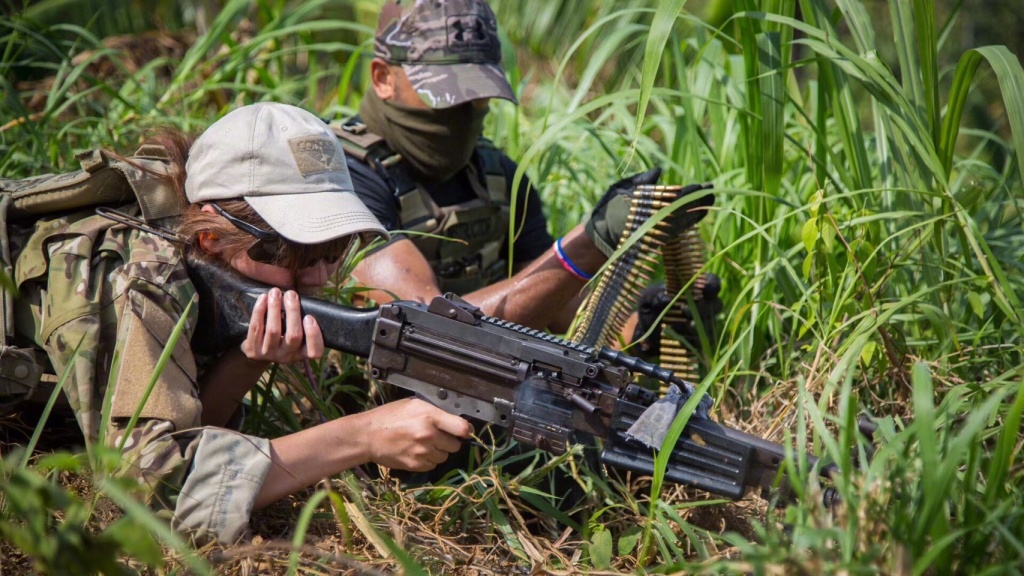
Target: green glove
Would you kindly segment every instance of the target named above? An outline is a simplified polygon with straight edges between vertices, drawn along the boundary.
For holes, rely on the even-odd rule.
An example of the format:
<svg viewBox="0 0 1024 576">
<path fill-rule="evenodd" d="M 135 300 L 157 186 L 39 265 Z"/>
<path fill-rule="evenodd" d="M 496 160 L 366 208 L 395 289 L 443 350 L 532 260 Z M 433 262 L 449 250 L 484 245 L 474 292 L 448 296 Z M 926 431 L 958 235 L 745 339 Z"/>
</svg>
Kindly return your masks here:
<svg viewBox="0 0 1024 576">
<path fill-rule="evenodd" d="M 630 209 L 629 195 L 637 186 L 656 184 L 661 172 L 660 168 L 656 167 L 651 170 L 628 177 L 618 181 L 609 188 L 591 212 L 585 224 L 585 233 L 606 257 L 610 257 L 614 252 L 626 227 Z M 710 207 L 714 202 L 714 195 L 709 194 L 682 206 L 666 218 L 671 223 L 670 236 L 677 236 L 700 221 L 706 215 L 707 210 L 694 210 L 694 208 Z M 680 192 L 684 195 L 711 188 L 711 184 L 695 184 L 686 187 Z"/>
</svg>

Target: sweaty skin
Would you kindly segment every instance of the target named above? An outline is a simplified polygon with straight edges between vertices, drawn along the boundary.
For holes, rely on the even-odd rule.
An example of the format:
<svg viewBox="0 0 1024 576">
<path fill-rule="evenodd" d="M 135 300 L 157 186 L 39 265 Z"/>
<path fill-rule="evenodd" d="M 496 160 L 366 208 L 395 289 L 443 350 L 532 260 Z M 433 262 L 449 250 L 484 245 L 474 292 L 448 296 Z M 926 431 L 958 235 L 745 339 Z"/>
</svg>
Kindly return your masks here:
<svg viewBox="0 0 1024 576">
<path fill-rule="evenodd" d="M 585 282 L 565 271 L 553 251 L 548 250 L 512 277 L 460 296 L 480 308 L 484 313 L 536 328 L 565 329 L 572 317 Z M 370 255 L 355 268 L 353 274 L 363 285 L 388 287 L 387 291 L 375 288 L 366 295 L 378 302 L 387 302 L 395 299 L 425 302 L 440 294 L 432 269 L 422 254 L 408 239 L 402 239 Z M 581 224 L 563 238 L 562 246 L 570 260 L 589 275 L 600 268 L 606 259 L 585 234 Z"/>
<path fill-rule="evenodd" d="M 525 266 L 510 278 L 460 296 L 482 309 L 484 313 L 536 328 L 563 331 L 567 328 L 578 305 L 585 282 L 565 270 L 552 250 L 548 251 Z M 441 293 L 430 264 L 410 240 L 400 239 L 366 257 L 356 267 L 352 275 L 363 285 L 372 289 L 365 295 L 381 304 L 395 299 L 427 302 Z M 371 63 L 371 77 L 373 88 L 382 101 L 393 100 L 406 106 L 427 107 L 415 91 L 401 67 L 392 65 L 376 57 Z M 584 272 L 592 275 L 605 261 L 605 257 L 585 234 L 581 223 L 563 238 L 562 246 L 569 259 Z M 488 98 L 472 101 L 476 106 L 487 106 Z"/>
</svg>

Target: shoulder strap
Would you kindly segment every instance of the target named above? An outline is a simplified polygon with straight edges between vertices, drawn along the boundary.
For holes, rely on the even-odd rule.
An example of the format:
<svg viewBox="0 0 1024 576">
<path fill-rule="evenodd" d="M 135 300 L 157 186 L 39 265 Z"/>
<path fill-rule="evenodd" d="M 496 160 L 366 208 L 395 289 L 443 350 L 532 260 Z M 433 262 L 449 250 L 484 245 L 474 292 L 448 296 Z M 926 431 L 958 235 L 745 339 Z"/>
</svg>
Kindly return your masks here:
<svg viewBox="0 0 1024 576">
<path fill-rule="evenodd" d="M 7 231 L 6 222 L 7 214 L 11 201 L 10 195 L 0 193 L 0 273 L 6 281 L 13 282 L 13 265 Z M 13 319 L 10 312 L 13 308 L 13 290 L 8 290 L 5 286 L 0 297 L 0 355 L 6 345 L 7 335 L 13 335 Z"/>
<path fill-rule="evenodd" d="M 384 138 L 370 131 L 357 115 L 343 122 L 329 124 L 332 130 L 339 139 L 346 155 L 366 164 L 378 174 L 389 186 L 396 197 L 401 197 L 416 189 L 417 185 L 403 168 L 402 156 L 390 148 Z"/>
<path fill-rule="evenodd" d="M 477 144 L 477 152 L 484 175 L 485 185 L 491 201 L 501 204 L 508 205 L 512 199 L 508 189 L 509 185 L 501 160 L 502 154 L 501 150 L 496 147 L 491 140 L 481 137 Z"/>
<path fill-rule="evenodd" d="M 163 147 L 151 144 L 140 147 L 130 159 L 130 162 L 116 161 L 110 166 L 123 175 L 132 189 L 140 206 L 143 219 L 149 223 L 155 223 L 161 220 L 179 216 L 182 209 L 178 193 L 166 179 L 157 176 L 168 174 L 168 155 Z"/>
<path fill-rule="evenodd" d="M 477 150 L 481 159 L 485 173 L 504 176 L 504 172 L 501 163 L 501 150 L 490 140 L 481 136 L 477 142 Z"/>
</svg>

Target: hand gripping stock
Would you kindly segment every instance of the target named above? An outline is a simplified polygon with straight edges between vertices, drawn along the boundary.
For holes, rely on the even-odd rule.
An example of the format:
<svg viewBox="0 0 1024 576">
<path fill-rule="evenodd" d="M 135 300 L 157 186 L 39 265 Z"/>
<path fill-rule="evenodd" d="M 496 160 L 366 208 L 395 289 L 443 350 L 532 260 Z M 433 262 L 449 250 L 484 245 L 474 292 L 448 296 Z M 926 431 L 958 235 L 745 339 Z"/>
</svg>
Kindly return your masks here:
<svg viewBox="0 0 1024 576">
<path fill-rule="evenodd" d="M 555 453 L 566 452 L 572 433 L 581 432 L 604 439 L 603 462 L 610 466 L 645 474 L 654 473 L 654 446 L 638 441 L 630 429 L 658 399 L 654 393 L 633 383 L 633 372 L 682 388 L 684 401 L 693 388 L 663 368 L 617 351 L 580 345 L 528 327 L 484 315 L 478 308 L 449 293 L 435 298 L 429 305 L 398 300 L 375 309 L 357 309 L 306 297 L 300 299 L 303 312 L 318 318 L 327 347 L 369 359 L 372 377 L 414 392 L 445 411 L 505 427 L 516 441 Z M 666 479 L 733 499 L 742 498 L 748 489 L 770 490 L 778 482 L 786 486 L 778 471 L 786 455 L 783 446 L 711 421 L 706 414 L 708 405 L 704 400 L 688 421 L 672 452 L 666 471 Z M 246 337 L 251 310 L 257 298 L 269 288 L 205 262 L 190 261 L 190 274 L 200 296 L 200 325 L 192 341 L 193 348 L 204 353 L 216 353 L 239 343 Z M 818 460 L 809 455 L 812 466 Z"/>
</svg>

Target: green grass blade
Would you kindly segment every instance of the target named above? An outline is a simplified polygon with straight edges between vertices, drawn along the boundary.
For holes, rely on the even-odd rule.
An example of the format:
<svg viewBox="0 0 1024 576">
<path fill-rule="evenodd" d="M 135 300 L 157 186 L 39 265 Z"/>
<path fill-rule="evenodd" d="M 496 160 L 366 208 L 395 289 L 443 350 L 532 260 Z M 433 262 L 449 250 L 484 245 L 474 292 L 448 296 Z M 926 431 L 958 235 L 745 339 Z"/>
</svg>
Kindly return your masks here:
<svg viewBox="0 0 1024 576">
<path fill-rule="evenodd" d="M 779 196 L 784 162 L 783 151 L 785 128 L 785 108 L 787 101 L 782 68 L 782 36 L 777 31 L 758 35 L 757 40 L 759 67 L 761 106 L 761 122 L 762 130 L 760 147 L 764 152 L 762 165 L 764 191 L 773 196 Z"/>
<path fill-rule="evenodd" d="M 1006 484 L 1008 472 L 1013 469 L 1021 428 L 1024 411 L 1024 390 L 1018 382 L 1015 401 L 1009 409 L 1001 425 L 1002 429 L 995 448 L 990 457 L 989 467 L 985 476 L 987 485 L 984 493 L 983 500 L 986 509 L 993 509 L 999 501 L 1007 496 Z"/>
<path fill-rule="evenodd" d="M 937 150 L 939 145 L 941 133 L 939 95 L 939 79 L 935 17 L 935 4 L 933 0 L 913 0 L 913 11 L 919 59 L 921 80 L 925 101 L 926 125 L 931 129 L 932 139 Z"/>
<path fill-rule="evenodd" d="M 832 113 L 849 165 L 849 180 L 843 183 L 845 188 L 860 189 L 870 187 L 870 170 L 864 136 L 859 123 L 856 102 L 847 79 L 838 65 L 839 59 L 830 57 L 826 54 L 819 54 L 823 57 L 818 60 L 819 81 L 830 101 Z M 800 0 L 801 11 L 807 26 L 791 18 L 778 21 L 797 31 L 807 34 L 818 34 L 820 39 L 825 42 L 839 42 L 839 36 L 831 22 L 831 8 L 822 0 Z M 751 13 L 751 17 L 771 18 Z M 824 111 L 826 102 L 818 102 Z"/>
<path fill-rule="evenodd" d="M 906 2 L 889 2 L 894 38 L 894 46 L 897 52 L 900 69 L 908 72 L 901 75 L 902 85 L 908 96 L 908 100 L 916 107 L 926 108 L 924 90 L 922 83 L 922 76 L 912 72 L 921 69 L 919 61 L 919 50 L 914 50 L 918 45 L 914 17 L 914 13 L 910 4 Z"/>
<path fill-rule="evenodd" d="M 849 28 L 858 52 L 863 55 L 875 50 L 876 44 L 874 29 L 869 15 L 863 3 L 852 0 L 837 0 L 836 4 L 844 17 L 843 23 Z"/>
<path fill-rule="evenodd" d="M 976 52 L 986 59 L 989 65 L 996 74 L 1004 101 L 1008 118 L 1012 132 L 1012 140 L 1013 148 L 1016 152 L 1017 165 L 1019 174 L 1024 174 L 1024 116 L 1024 73 L 1019 58 L 1013 54 L 1004 46 L 984 46 L 968 52 Z M 958 116 L 955 124 L 951 123 L 949 133 L 953 133 L 953 127 L 960 125 Z"/>
<path fill-rule="evenodd" d="M 643 65 L 640 92 L 638 99 L 634 135 L 634 147 L 637 135 L 641 132 L 647 112 L 647 108 L 662 59 L 666 44 L 670 36 L 678 15 L 686 4 L 686 0 L 663 0 L 658 4 L 644 50 Z"/>
<path fill-rule="evenodd" d="M 300 559 L 299 554 L 305 540 L 310 524 L 317 509 L 323 501 L 327 498 L 329 493 L 323 490 L 319 490 L 310 497 L 303 505 L 302 509 L 295 527 L 292 539 L 292 550 L 289 555 L 289 561 L 287 574 L 291 575 L 297 573 L 298 565 Z"/>
<path fill-rule="evenodd" d="M 953 157 L 960 129 L 960 122 L 974 76 L 983 59 L 981 53 L 975 50 L 969 50 L 962 55 L 956 67 L 950 91 L 946 114 L 943 120 L 939 143 L 939 151 L 945 173 L 949 174 L 952 167 Z"/>
<path fill-rule="evenodd" d="M 26 468 L 42 433 L 46 423 L 58 397 L 63 393 L 63 385 L 72 372 L 80 350 L 85 337 L 83 336 L 76 346 L 63 370 L 53 391 L 50 395 L 31 437 L 25 448 L 22 460 L 19 467 L 22 469 Z M 0 331 L 4 328 L 0 326 Z"/>
<path fill-rule="evenodd" d="M 761 94 L 761 84 L 758 80 L 760 69 L 758 39 L 760 33 L 757 19 L 739 17 L 737 21 L 743 53 L 743 65 L 746 96 L 746 111 L 741 120 L 744 130 L 746 175 L 748 184 L 753 190 L 764 190 L 763 179 L 763 120 L 762 107 L 764 100 Z M 764 221 L 764 215 L 757 211 L 753 215 L 757 221 Z M 742 0 L 742 4 L 749 7 L 753 5 L 751 0 Z"/>
</svg>

